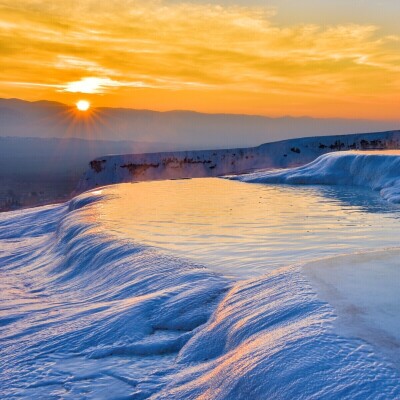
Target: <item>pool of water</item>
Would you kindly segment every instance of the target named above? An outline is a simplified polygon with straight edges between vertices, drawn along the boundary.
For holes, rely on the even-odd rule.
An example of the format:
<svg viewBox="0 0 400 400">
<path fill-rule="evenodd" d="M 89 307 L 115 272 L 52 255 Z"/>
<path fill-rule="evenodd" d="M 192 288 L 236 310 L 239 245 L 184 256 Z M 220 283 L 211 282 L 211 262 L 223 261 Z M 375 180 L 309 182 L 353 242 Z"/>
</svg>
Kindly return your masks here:
<svg viewBox="0 0 400 400">
<path fill-rule="evenodd" d="M 361 250 L 398 246 L 400 208 L 386 202 L 375 192 L 352 187 L 334 186 L 298 186 L 251 184 L 215 178 L 176 180 L 115 185 L 101 190 L 106 194 L 112 195 L 111 199 L 96 205 L 96 218 L 110 233 L 141 243 L 157 247 L 168 253 L 194 261 L 209 267 L 230 277 L 245 278 L 256 276 L 280 266 L 341 253 L 349 253 Z"/>
</svg>

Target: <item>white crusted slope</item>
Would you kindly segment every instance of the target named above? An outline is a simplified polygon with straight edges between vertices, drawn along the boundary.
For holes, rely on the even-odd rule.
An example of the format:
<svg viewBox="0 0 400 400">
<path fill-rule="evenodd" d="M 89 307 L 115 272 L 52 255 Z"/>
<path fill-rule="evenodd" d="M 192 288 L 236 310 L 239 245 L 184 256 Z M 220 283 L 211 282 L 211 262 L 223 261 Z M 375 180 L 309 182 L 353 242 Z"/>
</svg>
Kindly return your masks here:
<svg viewBox="0 0 400 400">
<path fill-rule="evenodd" d="M 393 203 L 400 203 L 400 151 L 391 150 L 393 151 L 367 151 L 369 152 L 358 151 L 338 152 L 326 154 L 318 158 L 314 161 L 306 165 L 300 167 L 276 171 L 260 172 L 233 178 L 246 182 L 263 183 L 302 184 L 312 185 L 316 184 L 331 185 L 354 185 L 369 188 L 380 192 L 381 196 L 385 199 Z"/>
</svg>

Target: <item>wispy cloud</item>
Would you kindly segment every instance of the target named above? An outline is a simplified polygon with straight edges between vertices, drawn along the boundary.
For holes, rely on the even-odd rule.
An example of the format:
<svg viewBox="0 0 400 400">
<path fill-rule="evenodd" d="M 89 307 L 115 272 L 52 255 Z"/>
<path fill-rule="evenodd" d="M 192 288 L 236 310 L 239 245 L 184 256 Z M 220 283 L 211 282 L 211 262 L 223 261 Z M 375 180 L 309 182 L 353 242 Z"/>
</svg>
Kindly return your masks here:
<svg viewBox="0 0 400 400">
<path fill-rule="evenodd" d="M 93 94 L 104 93 L 111 88 L 116 88 L 124 85 L 120 82 L 107 78 L 86 77 L 78 81 L 69 82 L 63 86 L 62 91 L 74 93 L 78 93 Z M 137 87 L 141 87 L 140 83 L 138 83 Z"/>
<path fill-rule="evenodd" d="M 140 89 L 170 91 L 171 109 L 177 91 L 202 91 L 202 100 L 209 96 L 209 104 L 216 103 L 215 92 L 230 94 L 234 102 L 247 98 L 249 103 L 257 101 L 256 108 L 260 108 L 262 102 L 268 105 L 292 103 L 313 105 L 311 98 L 318 98 L 317 106 L 339 102 L 345 97 L 356 105 L 371 101 L 371 96 L 378 95 L 381 103 L 383 98 L 393 102 L 393 94 L 400 90 L 400 52 L 398 35 L 382 35 L 378 26 L 368 24 L 340 24 L 328 26 L 304 24 L 282 27 L 273 22 L 276 9 L 153 1 L 116 0 L 103 2 L 89 0 L 78 2 L 52 2 L 36 0 L 0 1 L 0 11 L 3 19 L 0 25 L 0 59 L 4 81 L 21 83 L 34 82 L 60 93 L 114 94 L 123 93 L 126 102 L 126 91 Z M 195 100 L 190 108 L 196 108 Z"/>
</svg>

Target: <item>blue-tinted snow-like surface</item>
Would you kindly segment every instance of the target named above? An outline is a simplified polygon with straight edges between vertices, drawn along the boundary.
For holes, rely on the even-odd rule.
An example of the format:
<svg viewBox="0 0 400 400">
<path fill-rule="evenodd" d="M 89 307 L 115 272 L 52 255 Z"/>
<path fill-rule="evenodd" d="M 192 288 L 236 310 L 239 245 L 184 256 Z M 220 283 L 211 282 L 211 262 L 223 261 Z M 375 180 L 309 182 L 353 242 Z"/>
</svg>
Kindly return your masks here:
<svg viewBox="0 0 400 400">
<path fill-rule="evenodd" d="M 104 201 L 103 196 L 89 193 L 71 201 L 69 205 L 39 208 L 34 210 L 0 214 L 1 253 L 0 258 L 0 321 L 1 357 L 0 397 L 49 398 L 124 398 L 128 396 L 147 397 L 158 389 L 172 364 L 171 360 L 202 324 L 208 320 L 219 298 L 229 287 L 225 280 L 204 268 L 161 255 L 149 248 L 134 245 L 128 242 L 111 240 L 100 227 L 91 222 L 93 202 Z"/>
<path fill-rule="evenodd" d="M 396 150 L 389 150 L 387 151 L 354 151 L 329 153 L 319 157 L 315 161 L 300 167 L 277 171 L 258 172 L 253 174 L 243 175 L 236 178 L 245 182 L 267 183 L 302 184 L 353 185 L 370 188 L 379 192 L 383 198 L 393 203 L 400 203 L 400 151 Z"/>
<path fill-rule="evenodd" d="M 280 267 L 246 280 L 232 281 L 204 267 L 128 239 L 117 238 L 99 223 L 98 212 L 111 198 L 103 191 L 84 193 L 66 205 L 42 207 L 37 209 L 0 214 L 0 361 L 0 398 L 79 399 L 145 399 L 395 399 L 400 398 L 400 374 L 398 368 L 367 342 L 357 338 L 339 335 L 333 328 L 336 317 L 332 307 L 318 298 L 299 265 Z"/>
</svg>

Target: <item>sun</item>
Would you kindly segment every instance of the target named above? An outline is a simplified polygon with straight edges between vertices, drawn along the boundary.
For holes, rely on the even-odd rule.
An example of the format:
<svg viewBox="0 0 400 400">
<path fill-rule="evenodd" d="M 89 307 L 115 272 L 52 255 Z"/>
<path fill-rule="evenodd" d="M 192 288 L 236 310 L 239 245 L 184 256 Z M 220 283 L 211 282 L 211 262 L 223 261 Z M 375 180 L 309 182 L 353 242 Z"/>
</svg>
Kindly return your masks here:
<svg viewBox="0 0 400 400">
<path fill-rule="evenodd" d="M 90 102 L 85 100 L 79 100 L 76 104 L 77 109 L 80 111 L 87 111 L 90 107 Z"/>
</svg>

